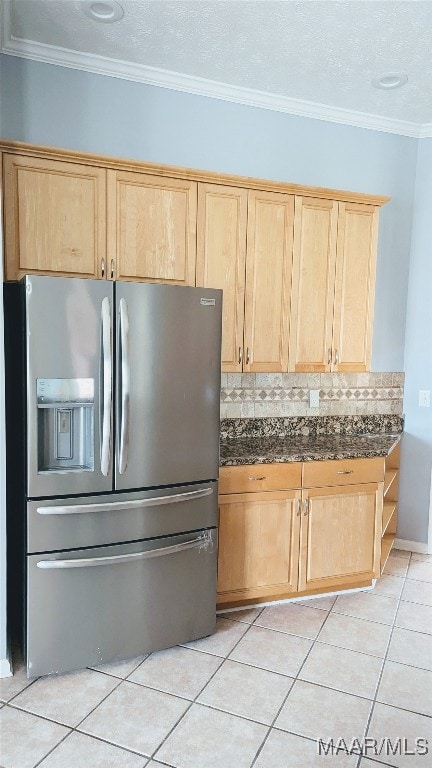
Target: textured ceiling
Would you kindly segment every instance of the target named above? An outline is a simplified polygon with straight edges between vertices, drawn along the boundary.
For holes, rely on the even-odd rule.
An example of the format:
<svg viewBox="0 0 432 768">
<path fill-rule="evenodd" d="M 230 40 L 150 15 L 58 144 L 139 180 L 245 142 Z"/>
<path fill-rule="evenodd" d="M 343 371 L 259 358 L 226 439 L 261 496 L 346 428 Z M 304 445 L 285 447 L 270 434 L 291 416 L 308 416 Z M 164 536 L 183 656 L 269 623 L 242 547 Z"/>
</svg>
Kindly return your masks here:
<svg viewBox="0 0 432 768">
<path fill-rule="evenodd" d="M 170 88 L 169 73 L 173 73 L 172 88 L 179 84 L 178 75 L 219 84 L 256 91 L 282 99 L 310 102 L 332 108 L 417 124 L 432 124 L 432 3 L 425 0 L 365 0 L 324 0 L 284 1 L 262 0 L 167 1 L 119 0 L 125 11 L 122 21 L 111 24 L 101 24 L 87 17 L 77 0 L 13 0 L 9 4 L 11 42 L 5 41 L 4 50 L 13 53 L 14 41 L 26 40 L 85 54 L 95 54 L 109 62 L 111 74 L 125 72 L 124 62 L 135 65 L 134 72 L 148 68 L 165 71 L 165 84 Z M 392 91 L 377 90 L 370 85 L 373 77 L 387 72 L 402 72 L 408 75 L 408 85 Z M 103 61 L 99 60 L 98 71 L 104 71 Z M 147 70 L 147 82 L 151 82 L 151 70 Z"/>
</svg>

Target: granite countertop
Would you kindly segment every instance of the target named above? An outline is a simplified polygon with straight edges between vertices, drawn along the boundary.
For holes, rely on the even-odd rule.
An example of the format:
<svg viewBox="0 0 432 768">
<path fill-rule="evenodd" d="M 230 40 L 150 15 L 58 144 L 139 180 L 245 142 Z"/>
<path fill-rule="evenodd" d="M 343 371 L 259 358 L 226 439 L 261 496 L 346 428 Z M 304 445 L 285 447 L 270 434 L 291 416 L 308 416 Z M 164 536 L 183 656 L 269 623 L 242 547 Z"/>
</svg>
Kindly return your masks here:
<svg viewBox="0 0 432 768">
<path fill-rule="evenodd" d="M 330 434 L 285 436 L 271 435 L 226 438 L 221 440 L 220 447 L 220 466 L 245 465 L 263 463 L 301 462 L 325 460 L 382 457 L 387 456 L 401 438 L 401 434 L 377 433 L 379 434 Z"/>
</svg>

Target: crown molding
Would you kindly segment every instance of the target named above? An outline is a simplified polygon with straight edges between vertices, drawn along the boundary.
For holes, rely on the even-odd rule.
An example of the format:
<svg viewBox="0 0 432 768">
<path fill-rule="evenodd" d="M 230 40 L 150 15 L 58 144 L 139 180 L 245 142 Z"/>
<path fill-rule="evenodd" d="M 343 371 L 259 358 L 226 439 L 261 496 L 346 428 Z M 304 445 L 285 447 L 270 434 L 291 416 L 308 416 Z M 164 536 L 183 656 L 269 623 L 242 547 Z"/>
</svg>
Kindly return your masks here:
<svg viewBox="0 0 432 768">
<path fill-rule="evenodd" d="M 3 3 L 3 32 L 1 47 L 3 53 L 18 57 L 85 71 L 96 74 L 114 77 L 193 94 L 299 116 L 416 138 L 432 137 L 432 124 L 422 124 L 339 108 L 242 87 L 238 87 L 218 82 L 161 69 L 108 58 L 94 54 L 77 52 L 72 50 L 28 40 L 16 38 L 11 34 L 9 3 Z"/>
</svg>

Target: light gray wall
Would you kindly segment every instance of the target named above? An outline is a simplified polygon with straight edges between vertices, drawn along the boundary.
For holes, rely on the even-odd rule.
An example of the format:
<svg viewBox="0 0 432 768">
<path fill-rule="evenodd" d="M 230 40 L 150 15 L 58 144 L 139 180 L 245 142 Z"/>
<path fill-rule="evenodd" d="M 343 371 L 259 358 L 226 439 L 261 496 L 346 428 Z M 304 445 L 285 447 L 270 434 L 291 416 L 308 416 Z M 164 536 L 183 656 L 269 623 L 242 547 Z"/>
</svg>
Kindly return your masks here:
<svg viewBox="0 0 432 768">
<path fill-rule="evenodd" d="M 393 199 L 382 209 L 381 218 L 373 347 L 373 370 L 390 371 L 402 370 L 408 266 L 417 141 L 409 138 L 284 114 L 102 76 L 3 55 L 3 99 L 4 105 L 3 136 L 12 139 L 150 161 L 318 186 L 389 195 Z"/>
<path fill-rule="evenodd" d="M 400 520 L 398 534 L 400 538 L 426 543 L 428 539 L 429 510 L 432 460 L 432 408 L 418 407 L 418 390 L 432 390 L 432 172 L 432 138 L 419 141 L 409 278 L 405 349 L 405 368 L 406 372 L 404 406 L 406 418 L 401 461 Z"/>
</svg>

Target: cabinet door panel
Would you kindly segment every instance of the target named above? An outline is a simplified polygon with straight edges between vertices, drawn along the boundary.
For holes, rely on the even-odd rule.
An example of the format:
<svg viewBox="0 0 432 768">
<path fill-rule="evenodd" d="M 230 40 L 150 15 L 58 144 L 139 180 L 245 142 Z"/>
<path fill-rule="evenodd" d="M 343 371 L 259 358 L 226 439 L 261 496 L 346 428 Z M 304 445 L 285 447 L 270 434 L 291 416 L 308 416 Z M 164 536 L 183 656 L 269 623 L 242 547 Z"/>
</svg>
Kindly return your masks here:
<svg viewBox="0 0 432 768">
<path fill-rule="evenodd" d="M 196 182 L 131 172 L 108 171 L 108 257 L 114 261 L 116 279 L 138 279 L 176 284 L 195 285 L 196 243 L 196 206 L 197 186 Z"/>
<path fill-rule="evenodd" d="M 382 507 L 382 484 L 373 483 L 352 486 L 312 489 L 304 493 L 309 502 L 309 513 L 302 516 L 301 547 L 299 578 L 299 590 L 321 588 L 374 578 L 379 575 L 379 565 Z"/>
<path fill-rule="evenodd" d="M 297 586 L 299 518 L 297 512 L 297 500 L 300 496 L 299 492 L 291 491 L 227 495 L 220 497 L 218 582 L 218 597 L 230 592 L 231 599 L 242 598 L 295 591 Z"/>
<path fill-rule="evenodd" d="M 198 189 L 197 267 L 197 285 L 209 288 L 219 288 L 223 290 L 222 345 L 222 371 L 233 372 L 242 372 L 244 307 L 245 265 L 247 212 L 247 190 L 215 184 L 199 184 Z"/>
<path fill-rule="evenodd" d="M 5 220 L 6 242 L 6 280 L 19 279 L 22 275 L 34 273 L 86 277 L 98 277 L 101 273 L 101 262 L 106 254 L 106 191 L 105 187 L 106 171 L 89 166 L 57 161 L 43 160 L 29 156 L 5 155 Z"/>
<path fill-rule="evenodd" d="M 291 310 L 290 351 L 289 370 L 298 372 L 325 371 L 330 370 L 329 353 L 332 342 L 332 326 L 334 298 L 337 220 L 338 202 L 330 200 L 296 197 L 295 206 L 294 251 Z"/>
<path fill-rule="evenodd" d="M 339 211 L 337 257 L 333 343 L 335 359 L 334 371 L 370 371 L 371 340 L 374 305 L 375 277 L 379 209 L 375 206 L 349 203 L 340 203 Z"/>
<path fill-rule="evenodd" d="M 248 203 L 248 225 L 246 275 L 245 334 L 245 352 L 246 356 L 244 370 L 259 372 L 284 372 L 288 370 L 289 299 L 291 279 L 294 202 L 293 196 L 284 194 L 250 191 Z"/>
</svg>

